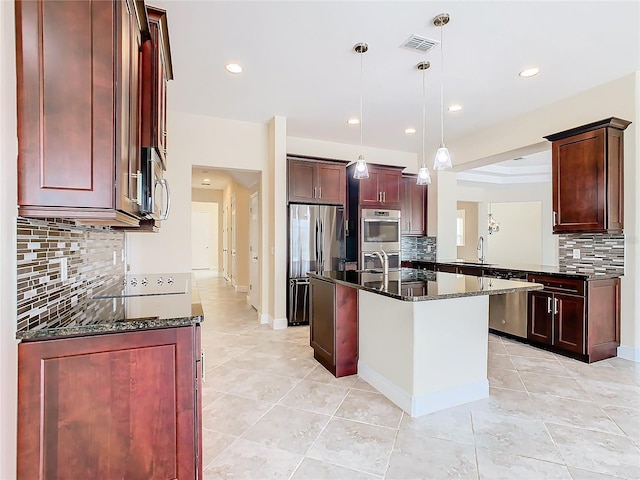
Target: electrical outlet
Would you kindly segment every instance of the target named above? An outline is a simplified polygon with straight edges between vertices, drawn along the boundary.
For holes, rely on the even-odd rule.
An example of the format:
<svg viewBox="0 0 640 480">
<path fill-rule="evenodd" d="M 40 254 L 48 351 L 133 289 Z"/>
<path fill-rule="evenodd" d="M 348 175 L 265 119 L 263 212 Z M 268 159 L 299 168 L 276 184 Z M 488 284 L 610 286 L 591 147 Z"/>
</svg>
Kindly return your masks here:
<svg viewBox="0 0 640 480">
<path fill-rule="evenodd" d="M 432 251 L 432 247 L 431 245 L 427 245 L 427 253 L 431 253 Z"/>
<path fill-rule="evenodd" d="M 573 249 L 573 259 L 580 259 L 581 257 L 580 253 L 580 249 Z"/>
</svg>

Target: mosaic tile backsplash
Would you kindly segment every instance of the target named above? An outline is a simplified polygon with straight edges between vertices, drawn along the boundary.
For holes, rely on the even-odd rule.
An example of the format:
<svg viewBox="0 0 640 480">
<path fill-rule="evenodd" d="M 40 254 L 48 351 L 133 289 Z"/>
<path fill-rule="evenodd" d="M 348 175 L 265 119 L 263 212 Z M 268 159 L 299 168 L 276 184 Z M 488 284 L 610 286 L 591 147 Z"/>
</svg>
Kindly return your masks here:
<svg viewBox="0 0 640 480">
<path fill-rule="evenodd" d="M 422 236 L 423 237 L 407 236 L 402 236 L 401 239 L 402 257 L 402 261 L 436 261 L 436 237 Z"/>
<path fill-rule="evenodd" d="M 619 275 L 624 275 L 624 234 L 567 234 L 559 236 L 559 266 L 568 272 L 591 273 L 606 275 L 614 274 Z M 573 259 L 573 249 L 580 249 L 580 259 Z"/>
<path fill-rule="evenodd" d="M 108 305 L 104 302 L 84 303 L 85 300 L 106 290 L 121 286 L 124 276 L 124 233 L 103 227 L 91 227 L 78 224 L 73 221 L 58 219 L 30 219 L 18 217 L 17 222 L 17 331 L 21 331 L 89 324 L 106 316 L 123 317 L 123 304 L 118 302 Z M 67 264 L 67 278 L 63 279 L 64 258 Z"/>
</svg>

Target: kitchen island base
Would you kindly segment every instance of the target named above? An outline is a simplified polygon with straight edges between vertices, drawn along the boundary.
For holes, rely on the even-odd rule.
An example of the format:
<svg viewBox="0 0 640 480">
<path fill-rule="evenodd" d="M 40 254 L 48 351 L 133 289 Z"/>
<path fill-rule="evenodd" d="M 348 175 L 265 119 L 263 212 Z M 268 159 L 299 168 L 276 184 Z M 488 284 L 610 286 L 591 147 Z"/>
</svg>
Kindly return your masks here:
<svg viewBox="0 0 640 480">
<path fill-rule="evenodd" d="M 359 350 L 358 375 L 412 416 L 419 416 L 488 397 L 490 392 L 487 377 L 488 333 L 488 295 L 458 298 L 448 298 L 424 302 L 406 302 L 359 289 Z"/>
</svg>

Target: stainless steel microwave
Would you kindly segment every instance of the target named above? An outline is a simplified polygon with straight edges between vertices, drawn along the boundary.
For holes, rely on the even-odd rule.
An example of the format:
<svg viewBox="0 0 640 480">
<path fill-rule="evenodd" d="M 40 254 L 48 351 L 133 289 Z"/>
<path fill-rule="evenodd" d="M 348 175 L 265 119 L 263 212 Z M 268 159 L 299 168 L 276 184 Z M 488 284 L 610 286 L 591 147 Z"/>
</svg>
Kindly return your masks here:
<svg viewBox="0 0 640 480">
<path fill-rule="evenodd" d="M 167 220 L 171 203 L 169 185 L 167 180 L 163 178 L 163 170 L 161 161 L 155 149 L 146 147 L 142 149 L 142 180 L 141 184 L 142 190 L 142 198 L 141 213 L 147 218 L 158 220 Z"/>
<path fill-rule="evenodd" d="M 387 252 L 399 252 L 401 248 L 401 212 L 396 210 L 361 209 L 361 252 L 370 252 L 384 250 Z"/>
</svg>

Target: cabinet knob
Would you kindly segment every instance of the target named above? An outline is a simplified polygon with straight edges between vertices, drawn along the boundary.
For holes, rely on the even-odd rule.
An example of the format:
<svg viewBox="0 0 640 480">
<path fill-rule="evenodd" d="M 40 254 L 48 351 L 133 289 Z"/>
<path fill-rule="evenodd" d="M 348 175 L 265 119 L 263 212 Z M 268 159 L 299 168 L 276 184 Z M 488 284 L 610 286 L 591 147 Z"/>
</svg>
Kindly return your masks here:
<svg viewBox="0 0 640 480">
<path fill-rule="evenodd" d="M 553 226 L 557 226 L 557 212 L 555 211 L 553 211 Z"/>
</svg>

